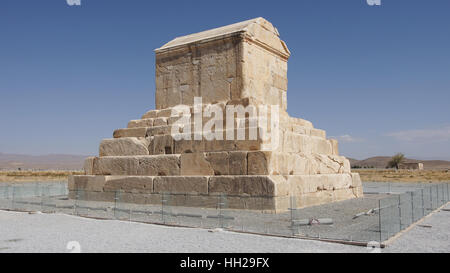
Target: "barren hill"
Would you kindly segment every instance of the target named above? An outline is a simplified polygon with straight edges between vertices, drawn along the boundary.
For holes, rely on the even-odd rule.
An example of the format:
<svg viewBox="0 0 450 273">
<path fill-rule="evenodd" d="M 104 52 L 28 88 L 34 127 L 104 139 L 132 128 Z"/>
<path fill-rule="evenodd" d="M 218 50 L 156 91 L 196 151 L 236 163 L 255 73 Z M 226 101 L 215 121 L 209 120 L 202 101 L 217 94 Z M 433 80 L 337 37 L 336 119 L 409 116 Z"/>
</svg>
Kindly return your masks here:
<svg viewBox="0 0 450 273">
<path fill-rule="evenodd" d="M 14 154 L 10 154 L 0 153 L 0 169 L 7 170 L 15 170 L 19 169 L 25 170 L 29 169 L 50 170 L 79 170 L 83 168 L 83 164 L 84 160 L 87 156 L 77 155 L 73 155 L 55 154 L 35 156 L 31 155 Z"/>
</svg>

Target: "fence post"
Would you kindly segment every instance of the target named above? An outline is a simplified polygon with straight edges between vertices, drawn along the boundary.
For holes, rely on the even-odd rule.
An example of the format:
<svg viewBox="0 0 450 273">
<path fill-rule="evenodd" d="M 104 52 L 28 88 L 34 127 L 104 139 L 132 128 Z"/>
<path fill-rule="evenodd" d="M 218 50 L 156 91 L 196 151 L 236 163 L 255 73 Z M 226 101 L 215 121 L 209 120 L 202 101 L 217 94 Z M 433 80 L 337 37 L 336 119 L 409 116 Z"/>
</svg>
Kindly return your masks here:
<svg viewBox="0 0 450 273">
<path fill-rule="evenodd" d="M 132 204 L 129 204 L 129 220 L 128 218 L 129 222 L 131 222 L 132 214 L 133 213 L 132 210 Z"/>
<path fill-rule="evenodd" d="M 433 203 L 432 190 L 432 186 L 430 186 L 430 211 L 434 210 L 433 209 Z"/>
<path fill-rule="evenodd" d="M 401 194 L 399 194 L 398 197 L 398 201 L 399 217 L 399 227 L 400 227 L 399 231 L 403 230 L 402 229 L 402 220 L 401 205 Z"/>
<path fill-rule="evenodd" d="M 436 193 L 436 205 L 435 210 L 438 206 L 439 208 L 439 196 L 438 189 L 439 191 L 438 186 L 439 185 L 435 185 Z"/>
<path fill-rule="evenodd" d="M 165 194 L 166 193 L 162 192 L 161 197 L 161 217 L 162 217 L 161 219 L 163 224 L 165 224 L 164 213 L 164 203 L 166 202 L 165 198 Z"/>
<path fill-rule="evenodd" d="M 441 200 L 439 192 L 440 192 L 440 188 L 439 186 L 441 185 L 438 185 L 440 184 L 436 185 L 437 199 L 437 207 L 440 207 L 441 203 L 442 200 Z"/>
<path fill-rule="evenodd" d="M 3 187 L 4 189 L 4 199 L 10 199 L 9 196 L 9 185 L 7 185 Z"/>
<path fill-rule="evenodd" d="M 437 200 L 437 205 L 436 207 L 437 209 L 440 205 L 441 200 L 440 202 L 439 191 L 439 185 L 440 184 L 436 185 Z"/>
<path fill-rule="evenodd" d="M 424 190 L 422 187 L 421 192 L 422 203 L 421 201 L 422 207 L 422 214 L 423 212 L 422 217 L 426 216 L 425 215 L 425 211 L 424 196 Z"/>
<path fill-rule="evenodd" d="M 118 191 L 119 190 L 115 190 L 114 195 L 115 195 L 114 198 L 114 210 L 113 215 L 114 219 L 117 219 L 117 204 L 119 196 Z"/>
<path fill-rule="evenodd" d="M 16 197 L 16 190 L 17 186 L 13 185 L 12 186 L 13 189 L 12 194 L 12 205 L 11 209 L 14 210 L 16 209 L 16 203 L 15 205 L 16 199 L 15 201 Z"/>
<path fill-rule="evenodd" d="M 443 206 L 446 202 L 446 197 L 445 193 L 444 184 L 441 184 L 441 192 L 442 200 L 442 204 Z"/>
<path fill-rule="evenodd" d="M 44 199 L 45 191 L 41 189 L 40 196 L 40 207 L 42 213 L 44 210 Z"/>
<path fill-rule="evenodd" d="M 290 214 L 291 226 L 292 236 L 295 236 L 296 234 L 296 228 L 295 224 L 294 219 L 294 210 L 296 210 L 296 200 L 295 195 L 291 195 L 290 198 Z M 297 231 L 298 234 L 298 230 Z M 297 228 L 298 229 L 298 226 Z"/>
<path fill-rule="evenodd" d="M 449 187 L 449 183 L 446 183 L 447 191 L 447 201 L 450 201 L 450 194 Z"/>
<path fill-rule="evenodd" d="M 437 185 L 435 186 L 436 190 L 436 195 L 437 203 L 436 208 L 440 207 L 439 206 L 439 201 L 440 203 L 439 198 L 439 185 Z"/>
<path fill-rule="evenodd" d="M 225 202 L 223 193 L 221 193 L 218 197 L 218 206 L 217 206 L 219 210 L 218 219 L 219 217 L 219 224 L 220 228 L 224 228 L 224 217 L 222 213 L 222 209 L 225 204 L 223 203 Z"/>
<path fill-rule="evenodd" d="M 447 203 L 449 199 L 448 196 L 447 185 L 445 182 L 443 185 L 444 199 L 444 203 Z"/>
<path fill-rule="evenodd" d="M 441 200 L 442 206 L 445 202 L 445 197 L 444 184 L 441 184 Z"/>
<path fill-rule="evenodd" d="M 442 204 L 443 206 L 446 202 L 446 197 L 444 185 L 445 184 L 441 184 L 441 188 Z"/>
<path fill-rule="evenodd" d="M 382 222 L 381 217 L 382 209 L 381 204 L 381 200 L 380 198 L 378 202 L 379 206 L 379 211 L 378 209 L 379 215 L 379 229 L 380 235 L 379 233 L 380 241 L 379 240 L 380 244 L 383 240 L 382 237 L 383 239 L 382 232 Z"/>
<path fill-rule="evenodd" d="M 445 204 L 447 199 L 446 195 L 446 191 L 445 184 L 442 184 L 442 200 L 443 204 Z"/>
<path fill-rule="evenodd" d="M 443 200 L 444 205 L 447 201 L 448 199 L 447 193 L 446 195 L 447 192 L 446 189 L 446 184 L 442 184 Z"/>
<path fill-rule="evenodd" d="M 34 194 L 36 197 L 42 195 L 42 192 L 39 192 L 40 186 L 39 188 L 40 184 L 39 182 L 35 184 L 34 187 L 34 192 L 35 192 Z"/>
<path fill-rule="evenodd" d="M 446 183 L 447 187 L 447 198 L 448 196 L 447 201 L 450 201 L 450 194 L 449 187 L 449 183 Z"/>
<path fill-rule="evenodd" d="M 79 189 L 76 189 L 75 192 L 75 200 L 73 210 L 74 215 L 77 215 L 77 204 L 79 197 Z"/>
<path fill-rule="evenodd" d="M 414 217 L 414 193 L 413 191 L 409 193 L 411 193 L 411 215 L 412 217 L 411 224 L 415 222 Z"/>
</svg>

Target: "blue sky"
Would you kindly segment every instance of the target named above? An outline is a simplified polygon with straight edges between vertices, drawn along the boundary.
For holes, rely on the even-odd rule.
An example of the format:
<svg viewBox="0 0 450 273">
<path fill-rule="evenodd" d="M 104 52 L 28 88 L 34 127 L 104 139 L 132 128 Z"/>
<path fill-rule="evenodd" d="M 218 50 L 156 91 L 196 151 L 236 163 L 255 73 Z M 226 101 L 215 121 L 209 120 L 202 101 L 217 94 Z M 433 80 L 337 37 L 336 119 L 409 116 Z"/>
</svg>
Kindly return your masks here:
<svg viewBox="0 0 450 273">
<path fill-rule="evenodd" d="M 261 16 L 272 22 L 292 52 L 289 62 L 288 113 L 312 121 L 315 127 L 327 130 L 328 136 L 339 138 L 341 154 L 359 159 L 379 155 L 391 155 L 398 152 L 421 159 L 437 158 L 450 160 L 450 15 L 450 0 L 381 0 L 381 6 L 368 6 L 365 0 L 235 1 L 213 1 L 81 0 L 81 6 L 68 6 L 65 0 L 2 0 L 0 10 L 0 152 L 30 154 L 97 154 L 99 141 L 104 138 L 110 138 L 114 129 L 126 127 L 127 122 L 154 108 L 154 49 L 176 37 Z"/>
</svg>

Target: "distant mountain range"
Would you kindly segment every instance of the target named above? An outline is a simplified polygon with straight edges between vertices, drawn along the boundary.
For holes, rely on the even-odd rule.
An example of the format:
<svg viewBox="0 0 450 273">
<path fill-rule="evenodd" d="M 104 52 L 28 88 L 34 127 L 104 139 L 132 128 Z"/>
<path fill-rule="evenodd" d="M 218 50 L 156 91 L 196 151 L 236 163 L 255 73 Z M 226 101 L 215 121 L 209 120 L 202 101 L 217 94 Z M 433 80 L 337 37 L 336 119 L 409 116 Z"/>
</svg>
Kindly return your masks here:
<svg viewBox="0 0 450 273">
<path fill-rule="evenodd" d="M 83 167 L 84 159 L 89 156 L 85 155 L 75 155 L 55 154 L 35 156 L 33 155 L 11 154 L 0 153 L 0 170 L 17 170 L 19 167 L 23 170 L 33 169 L 46 170 L 81 170 Z M 378 156 L 360 160 L 349 158 L 352 167 L 355 166 L 381 168 L 385 168 L 391 157 L 385 156 Z M 422 162 L 425 169 L 450 169 L 450 161 L 438 160 L 426 160 L 406 159 L 406 162 Z"/>
<path fill-rule="evenodd" d="M 84 159 L 88 156 L 80 155 L 74 155 L 56 154 L 33 156 L 35 155 L 10 154 L 0 153 L 0 170 L 18 170 L 19 168 L 23 170 L 33 169 L 46 170 L 81 170 L 83 167 Z"/>
<path fill-rule="evenodd" d="M 386 168 L 387 164 L 391 159 L 391 157 L 383 156 L 376 156 L 378 157 L 373 157 L 362 160 L 358 160 L 350 158 L 348 158 L 352 167 L 357 166 L 363 167 Z M 450 161 L 438 160 L 420 160 L 405 158 L 405 162 L 415 163 L 420 162 L 424 164 L 424 169 L 450 169 Z"/>
</svg>

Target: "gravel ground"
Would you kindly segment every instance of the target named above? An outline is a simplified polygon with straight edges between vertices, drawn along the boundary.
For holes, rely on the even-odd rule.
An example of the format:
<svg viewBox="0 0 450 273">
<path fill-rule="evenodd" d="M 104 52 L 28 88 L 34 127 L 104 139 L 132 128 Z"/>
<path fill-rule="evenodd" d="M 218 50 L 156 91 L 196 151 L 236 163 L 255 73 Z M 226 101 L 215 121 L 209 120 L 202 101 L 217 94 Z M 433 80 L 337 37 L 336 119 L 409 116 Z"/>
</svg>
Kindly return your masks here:
<svg viewBox="0 0 450 273">
<path fill-rule="evenodd" d="M 388 182 L 363 182 L 364 195 L 365 194 L 384 193 L 399 194 L 424 188 L 433 184 L 429 183 L 410 183 Z"/>
<path fill-rule="evenodd" d="M 0 200 L 0 208 L 14 208 L 14 210 L 56 212 L 106 219 L 117 219 L 148 223 L 207 228 L 224 228 L 235 231 L 287 236 L 298 235 L 304 237 L 366 242 L 380 240 L 378 212 L 354 218 L 357 213 L 365 212 L 378 207 L 378 200 L 387 196 L 383 194 L 371 194 L 364 198 L 347 200 L 280 213 L 265 213 L 261 211 L 250 211 L 225 209 L 221 210 L 209 208 L 184 207 L 176 206 L 142 205 L 119 202 L 116 206 L 112 202 L 80 201 L 76 202 L 63 197 L 53 197 L 44 199 L 29 197 L 16 199 L 15 205 L 5 204 L 5 200 Z M 297 225 L 292 229 L 292 218 L 296 221 L 308 221 L 312 219 L 332 219 L 332 225 Z"/>
<path fill-rule="evenodd" d="M 79 215 L 98 218 L 128 220 L 140 222 L 206 228 L 225 228 L 229 230 L 247 232 L 287 236 L 298 235 L 303 237 L 365 242 L 385 240 L 407 226 L 415 219 L 420 219 L 423 211 L 420 207 L 411 206 L 411 200 L 402 200 L 402 221 L 397 206 L 399 194 L 422 188 L 427 184 L 411 183 L 384 183 L 369 182 L 364 184 L 365 197 L 300 209 L 289 212 L 275 214 L 258 211 L 248 211 L 238 210 L 190 207 L 133 204 L 122 202 L 120 198 L 117 203 L 109 202 L 86 201 L 69 199 L 65 195 L 50 197 L 29 197 L 39 195 L 46 189 L 45 195 L 57 195 L 66 193 L 66 184 L 50 186 L 44 183 L 29 184 L 15 189 L 3 189 L 0 200 L 0 209 L 12 209 L 16 210 L 54 212 Z M 332 219 L 332 225 L 296 225 L 293 229 L 292 222 L 307 221 L 311 219 Z M 384 208 L 381 212 L 377 210 L 371 210 L 378 208 L 380 198 Z M 415 196 L 415 205 L 421 203 L 420 196 Z M 193 196 L 191 202 L 198 203 L 197 197 Z M 11 197 L 14 192 L 15 199 L 14 206 Z M 382 233 L 380 237 L 380 220 L 382 224 Z M 406 194 L 401 197 L 411 197 Z M 433 207 L 438 207 L 437 201 Z M 3 199 L 8 195 L 10 199 Z M 114 198 L 110 195 L 108 199 Z M 370 211 L 372 213 L 362 214 Z M 431 202 L 426 201 L 425 205 Z"/>
<path fill-rule="evenodd" d="M 49 229 L 45 222 L 51 222 L 57 226 L 72 221 L 82 221 L 80 218 L 62 214 L 71 214 L 108 219 L 130 220 L 139 222 L 199 227 L 204 229 L 176 229 L 175 234 L 181 230 L 185 230 L 194 237 L 199 238 L 194 233 L 206 233 L 205 229 L 224 228 L 229 230 L 287 236 L 298 235 L 303 237 L 366 242 L 384 240 L 405 228 L 415 219 L 419 219 L 425 210 L 421 208 L 424 198 L 426 206 L 438 207 L 437 199 L 433 206 L 430 196 L 411 196 L 419 206 L 412 206 L 411 200 L 403 200 L 409 194 L 397 195 L 422 188 L 427 184 L 383 183 L 370 182 L 364 184 L 365 197 L 300 209 L 289 212 L 276 214 L 259 211 L 223 210 L 204 208 L 152 205 L 142 205 L 119 202 L 118 203 L 75 200 L 68 199 L 66 195 L 66 184 L 51 186 L 42 183 L 14 189 L 15 203 L 11 203 L 12 189 L 0 190 L 0 209 L 10 209 L 32 211 L 57 212 L 61 214 L 20 214 L 9 217 L 13 219 L 18 218 L 17 227 L 36 226 L 32 219 L 48 218 L 41 227 L 45 230 Z M 295 252 L 311 251 L 311 248 L 306 250 L 301 247 L 312 242 L 293 239 L 292 247 L 284 251 L 283 243 L 278 246 L 267 241 L 267 247 L 264 240 L 292 240 L 262 236 L 263 240 L 257 251 L 278 252 L 282 251 Z M 332 219 L 333 225 L 297 225 L 292 229 L 292 219 L 296 222 L 300 221 Z M 108 220 L 101 222 L 99 230 L 103 230 L 103 225 L 113 226 L 112 230 L 121 229 L 123 225 L 142 225 L 138 223 L 132 223 Z M 157 250 L 149 250 L 134 242 L 131 249 L 122 251 L 174 251 L 171 242 L 168 250 L 159 242 Z M 435 247 L 439 250 L 448 248 L 448 237 L 442 238 L 445 233 L 438 229 Z M 419 242 L 411 251 L 428 251 L 419 247 L 421 243 L 420 236 L 428 237 L 426 233 L 433 228 L 414 227 L 414 232 L 418 232 Z M 240 251 L 239 244 L 234 246 L 234 240 L 229 249 L 214 245 L 218 249 L 210 248 L 197 250 L 201 252 L 227 251 L 232 252 Z M 206 234 L 217 234 L 220 242 L 220 236 L 231 236 L 244 239 L 242 245 L 246 246 L 246 236 L 255 236 L 224 232 L 208 233 Z M 2 239 L 0 233 L 0 251 L 11 249 L 4 243 L 13 244 L 23 239 Z M 0 218 L 0 232 L 16 220 L 9 221 L 6 216 Z M 146 228 L 157 229 L 156 234 L 163 234 L 169 228 L 156 225 L 144 225 Z M 384 209 L 380 212 L 376 210 L 364 215 L 362 214 L 378 207 L 380 198 Z M 196 241 L 193 240 L 185 251 L 195 251 Z M 319 252 L 334 252 L 334 248 L 318 248 Z M 61 195 L 52 197 L 30 197 L 42 194 L 43 189 L 46 195 Z M 397 204 L 401 199 L 402 217 L 401 222 Z M 141 237 L 133 234 L 129 242 L 140 241 L 133 239 Z M 110 238 L 117 238 L 125 236 L 118 232 Z M 394 246 L 386 251 L 402 252 Z M 92 251 L 109 251 L 104 248 L 97 250 L 95 243 Z M 88 222 L 73 224 L 84 227 Z M 382 224 L 382 233 L 380 239 L 380 220 Z M 303 242 L 297 251 L 297 245 L 299 241 Z M 141 238 L 145 242 L 154 238 Z M 443 217 L 450 212 L 442 211 Z M 262 250 L 269 246 L 275 249 Z M 441 226 L 433 224 L 435 230 Z M 409 247 L 412 239 L 405 243 Z M 324 244 L 314 240 L 313 244 Z M 253 251 L 244 248 L 243 252 Z M 409 249 L 401 245 L 400 249 Z M 62 251 L 49 249 L 44 251 Z M 59 234 L 55 231 L 49 234 Z M 119 248 L 111 251 L 121 251 Z M 23 221 L 30 224 L 21 223 Z"/>
<path fill-rule="evenodd" d="M 67 248 L 68 242 L 75 241 L 79 242 L 82 252 L 368 252 L 367 248 L 308 240 L 282 238 L 229 232 L 223 231 L 210 232 L 204 229 L 171 227 L 113 220 L 96 220 L 61 214 L 34 214 L 0 211 L 0 252 L 70 252 Z"/>
<path fill-rule="evenodd" d="M 61 214 L 34 214 L 0 211 L 0 252 L 69 252 L 66 245 L 73 240 L 79 242 L 82 252 L 323 252 L 366 253 L 370 252 L 368 248 L 308 240 L 272 237 L 239 233 L 191 228 L 182 228 L 113 220 L 97 220 Z M 395 240 L 386 248 L 380 252 L 450 252 L 450 211 L 441 210 L 428 217 L 422 222 Z M 450 209 L 448 204 L 445 209 Z"/>
</svg>

